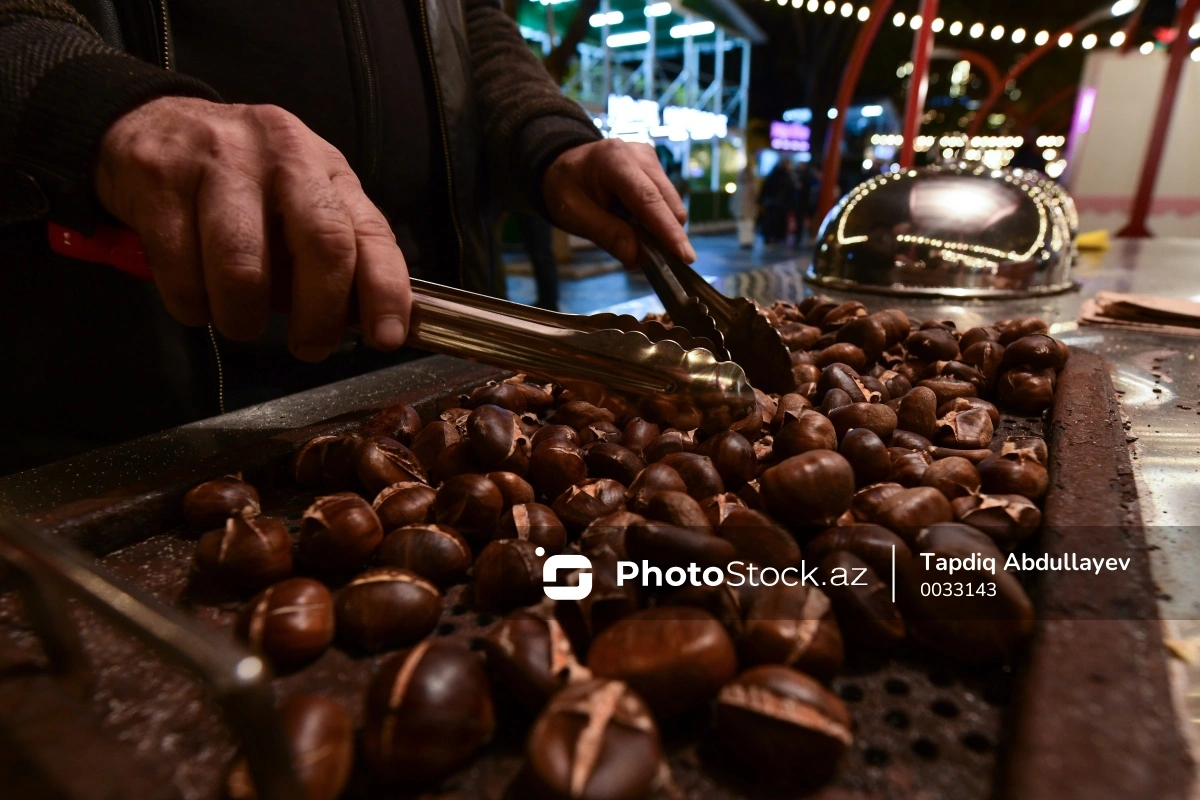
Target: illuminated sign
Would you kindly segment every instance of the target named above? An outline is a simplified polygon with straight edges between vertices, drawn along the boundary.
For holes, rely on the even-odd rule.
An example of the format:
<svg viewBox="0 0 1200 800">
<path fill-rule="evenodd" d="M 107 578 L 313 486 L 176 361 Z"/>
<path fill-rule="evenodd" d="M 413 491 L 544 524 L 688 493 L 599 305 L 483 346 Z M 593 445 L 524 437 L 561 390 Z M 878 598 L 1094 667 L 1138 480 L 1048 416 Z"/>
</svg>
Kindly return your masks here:
<svg viewBox="0 0 1200 800">
<path fill-rule="evenodd" d="M 662 110 L 663 126 L 670 128 L 677 128 L 687 131 L 689 137 L 694 140 L 709 140 L 715 138 L 725 138 L 728 132 L 727 117 L 723 114 L 675 106 L 668 106 Z"/>
<path fill-rule="evenodd" d="M 611 136 L 636 141 L 648 141 L 651 137 L 681 142 L 689 139 L 703 141 L 726 137 L 728 133 L 728 120 L 725 115 L 707 111 L 674 106 L 667 106 L 660 111 L 658 104 L 651 100 L 640 100 L 626 95 L 610 95 L 608 99 L 607 124 Z"/>
<path fill-rule="evenodd" d="M 811 122 L 813 114 L 811 108 L 795 108 L 784 111 L 782 117 L 785 122 L 804 123 Z"/>
<path fill-rule="evenodd" d="M 798 122 L 772 121 L 770 125 L 769 134 L 772 149 L 784 151 L 808 152 L 810 148 L 811 128 Z"/>
<path fill-rule="evenodd" d="M 609 95 L 607 107 L 608 123 L 610 128 L 625 128 L 634 126 L 653 127 L 659 125 L 659 107 L 657 102 L 652 100 L 636 99 L 627 95 Z"/>
</svg>

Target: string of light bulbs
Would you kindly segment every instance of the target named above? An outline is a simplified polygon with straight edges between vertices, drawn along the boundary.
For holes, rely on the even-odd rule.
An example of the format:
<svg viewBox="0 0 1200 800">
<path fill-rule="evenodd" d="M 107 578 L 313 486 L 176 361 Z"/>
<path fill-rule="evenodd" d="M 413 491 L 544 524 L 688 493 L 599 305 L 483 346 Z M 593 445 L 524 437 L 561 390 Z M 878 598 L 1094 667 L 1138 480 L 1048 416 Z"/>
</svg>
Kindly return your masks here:
<svg viewBox="0 0 1200 800">
<path fill-rule="evenodd" d="M 993 41 L 1010 40 L 1012 44 L 1019 45 L 1029 41 L 1039 47 L 1049 42 L 1052 32 L 1043 29 L 1031 34 L 1024 26 L 1008 29 L 1002 24 L 988 24 L 981 21 L 967 22 L 956 20 L 946 21 L 943 17 L 934 18 L 931 28 L 934 33 L 945 33 L 952 37 L 964 37 L 974 40 L 989 39 Z M 763 0 L 768 3 L 775 2 L 780 6 L 790 5 L 796 9 L 815 13 L 822 12 L 827 15 L 838 15 L 864 22 L 870 18 L 870 9 L 867 5 L 856 7 L 850 2 L 831 0 Z M 1067 31 L 1058 37 L 1058 45 L 1065 49 L 1075 44 L 1085 50 L 1090 50 L 1100 44 L 1100 37 L 1093 32 L 1078 37 Z M 923 25 L 920 14 L 907 15 L 900 10 L 892 15 L 893 27 L 907 27 L 915 31 Z M 1125 16 L 1137 8 L 1138 0 L 1117 0 L 1110 11 L 1114 18 Z M 1124 31 L 1116 31 L 1108 37 L 1108 44 L 1113 47 L 1123 46 L 1126 36 Z M 1148 41 L 1141 44 L 1137 52 L 1147 56 L 1155 50 L 1154 42 Z M 1200 40 L 1200 22 L 1196 22 L 1188 31 L 1189 39 Z M 1200 48 L 1192 51 L 1192 61 L 1200 61 Z"/>
</svg>

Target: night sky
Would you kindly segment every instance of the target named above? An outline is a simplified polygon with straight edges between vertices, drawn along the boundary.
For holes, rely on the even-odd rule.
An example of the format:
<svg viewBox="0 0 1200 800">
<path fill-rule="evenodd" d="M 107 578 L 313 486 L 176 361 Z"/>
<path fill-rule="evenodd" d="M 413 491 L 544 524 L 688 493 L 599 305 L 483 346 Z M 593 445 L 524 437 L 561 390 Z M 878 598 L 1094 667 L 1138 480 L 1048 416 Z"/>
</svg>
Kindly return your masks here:
<svg viewBox="0 0 1200 800">
<path fill-rule="evenodd" d="M 854 37 L 862 24 L 856 20 L 779 5 L 773 0 L 738 0 L 742 6 L 768 35 L 770 41 L 753 49 L 751 116 L 777 120 L 785 109 L 803 106 L 813 107 L 816 141 L 823 135 L 824 111 L 832 105 Z M 1002 75 L 1021 54 L 1034 50 L 1033 37 L 1041 28 L 1054 32 L 1108 3 L 1091 0 L 1011 0 L 989 4 L 959 0 L 943 0 L 937 14 L 947 21 L 983 22 L 989 31 L 994 24 L 1005 25 L 1006 36 L 995 42 L 987 34 L 976 40 L 964 34 L 952 38 L 945 30 L 935 38 L 935 45 L 975 50 L 992 59 Z M 917 0 L 900 0 L 890 8 L 868 59 L 860 81 L 856 102 L 871 102 L 890 97 L 899 109 L 903 109 L 904 80 L 897 77 L 896 69 L 909 60 L 914 34 L 909 27 L 896 28 L 890 19 L 897 10 L 910 16 L 918 11 Z M 1019 99 L 1003 98 L 998 109 L 1018 118 L 1079 81 L 1086 52 L 1077 43 L 1067 48 L 1055 48 L 1018 80 Z M 1144 15 L 1143 24 L 1134 40 L 1135 46 L 1151 38 L 1156 27 L 1169 24 L 1174 12 L 1172 0 L 1152 0 Z M 1043 114 L 1037 126 L 1045 133 L 1065 133 L 1074 101 L 1067 95 Z M 934 61 L 931 70 L 930 99 L 948 94 L 951 61 Z M 924 126 L 924 134 L 953 129 L 965 108 L 948 106 L 944 118 Z M 1128 17 L 1104 22 L 1088 30 L 1101 37 L 1097 49 L 1108 46 L 1108 37 L 1125 24 Z M 987 93 L 986 79 L 976 78 L 967 97 L 982 100 Z M 1028 36 L 1021 45 L 1013 44 L 1007 33 L 1017 27 L 1025 27 Z"/>
</svg>

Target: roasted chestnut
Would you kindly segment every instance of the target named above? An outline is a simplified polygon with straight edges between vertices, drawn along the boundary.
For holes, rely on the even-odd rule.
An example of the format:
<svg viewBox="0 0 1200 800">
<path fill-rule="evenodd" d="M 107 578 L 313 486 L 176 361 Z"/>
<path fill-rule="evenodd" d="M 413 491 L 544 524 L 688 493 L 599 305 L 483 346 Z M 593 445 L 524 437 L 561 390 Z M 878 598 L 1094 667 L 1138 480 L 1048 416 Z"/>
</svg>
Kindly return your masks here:
<svg viewBox="0 0 1200 800">
<path fill-rule="evenodd" d="M 848 342 L 842 342 L 833 344 L 821 350 L 816 359 L 816 366 L 822 369 L 833 364 L 844 364 L 857 371 L 863 370 L 867 365 L 867 356 L 861 348 Z"/>
<path fill-rule="evenodd" d="M 736 674 L 737 662 L 734 646 L 720 621 L 700 609 L 682 606 L 652 608 L 637 612 L 612 624 L 595 638 L 588 652 L 587 665 L 597 677 L 624 680 L 641 696 L 661 720 L 672 717 L 709 699 Z"/>
<path fill-rule="evenodd" d="M 1045 467 L 1032 457 L 1005 457 L 994 455 L 977 464 L 977 468 L 981 479 L 983 491 L 989 494 L 1014 494 L 1037 500 L 1044 495 L 1048 487 L 1048 473 Z"/>
<path fill-rule="evenodd" d="M 719 526 L 734 508 L 747 508 L 745 501 L 737 494 L 727 492 L 707 498 L 700 504 L 709 521 L 714 527 Z"/>
<path fill-rule="evenodd" d="M 567 636 L 555 618 L 548 619 L 523 611 L 515 611 L 493 628 L 484 641 L 488 672 L 501 691 L 499 696 L 513 699 L 525 712 L 535 713 L 541 710 L 552 695 L 567 684 L 590 679 L 590 673 L 577 659 Z"/>
<path fill-rule="evenodd" d="M 428 483 L 428 477 L 414 454 L 398 441 L 382 436 L 374 436 L 365 440 L 359 447 L 356 467 L 358 478 L 370 494 L 377 494 L 389 485 L 402 482 Z"/>
<path fill-rule="evenodd" d="M 917 386 L 901 398 L 896 412 L 898 428 L 918 434 L 928 440 L 932 440 L 937 432 L 937 421 L 936 410 L 938 406 L 937 397 L 931 388 Z"/>
<path fill-rule="evenodd" d="M 521 426 L 517 414 L 494 405 L 481 405 L 472 412 L 467 421 L 468 438 L 482 467 L 487 471 L 503 471 L 524 474 L 528 467 L 529 440 Z"/>
<path fill-rule="evenodd" d="M 584 451 L 576 445 L 564 440 L 553 439 L 541 443 L 530 456 L 529 473 L 530 482 L 541 495 L 548 498 L 555 498 L 572 486 L 584 480 L 587 476 L 587 469 Z"/>
<path fill-rule="evenodd" d="M 950 501 L 979 492 L 981 483 L 978 471 L 970 461 L 960 457 L 950 457 L 934 461 L 926 470 L 922 479 L 923 485 L 937 489 Z"/>
<path fill-rule="evenodd" d="M 202 483 L 188 491 L 183 500 L 183 515 L 188 524 L 198 528 L 207 529 L 223 526 L 227 519 L 240 513 L 244 508 L 249 508 L 252 516 L 261 513 L 258 491 L 250 484 L 243 482 L 240 473 L 236 475 L 229 475 Z"/>
<path fill-rule="evenodd" d="M 805 410 L 795 419 L 784 424 L 774 436 L 773 450 L 778 458 L 788 458 L 812 451 L 827 450 L 836 450 L 838 441 L 836 430 L 832 422 L 822 414 L 813 410 Z"/>
<path fill-rule="evenodd" d="M 852 743 L 852 720 L 841 701 L 821 684 L 798 671 L 780 665 L 764 665 L 749 669 L 721 689 L 716 701 L 715 730 L 721 746 L 719 750 L 731 768 L 754 781 L 780 787 L 814 786 L 826 780 L 833 772 L 842 754 Z"/>
<path fill-rule="evenodd" d="M 384 533 L 381 523 L 371 506 L 359 495 L 349 492 L 318 497 L 304 513 L 301 521 L 298 544 L 300 559 L 313 568 L 328 571 L 346 570 L 359 566 L 372 554 L 382 541 Z"/>
<path fill-rule="evenodd" d="M 552 507 L 554 511 L 570 531 L 580 531 L 597 518 L 611 514 L 621 509 L 624 504 L 625 487 L 610 479 L 600 478 L 586 480 L 568 488 L 555 499 Z"/>
<path fill-rule="evenodd" d="M 1003 550 L 1007 552 L 1036 531 L 1041 522 L 1041 512 L 1033 501 L 1020 495 L 972 494 L 951 501 L 956 520 L 984 532 Z"/>
<path fill-rule="evenodd" d="M 535 502 L 536 497 L 533 487 L 522 477 L 511 472 L 501 471 L 496 471 L 487 474 L 487 478 L 493 482 L 500 491 L 503 499 L 503 508 L 508 509 L 515 505 Z"/>
<path fill-rule="evenodd" d="M 729 508 L 716 530 L 718 536 L 733 545 L 738 558 L 765 568 L 784 569 L 790 567 L 798 567 L 802 560 L 801 550 L 792 535 L 763 514 L 741 506 L 734 505 Z"/>
<path fill-rule="evenodd" d="M 290 755 L 292 766 L 306 800 L 337 800 L 348 782 L 354 761 L 354 725 L 350 716 L 339 702 L 316 695 L 294 695 L 280 705 L 277 712 Z M 247 762 L 240 758 L 232 768 L 226 782 L 228 800 L 257 800 L 259 795 L 253 783 Z"/>
<path fill-rule="evenodd" d="M 829 415 L 829 419 L 832 424 L 839 439 L 845 436 L 848 431 L 856 428 L 870 430 L 882 439 L 889 438 L 897 425 L 897 414 L 886 405 L 878 403 L 853 403 L 853 404 L 832 410 Z"/>
<path fill-rule="evenodd" d="M 855 479 L 852 467 L 844 457 L 830 450 L 815 450 L 785 460 L 763 472 L 759 480 L 762 497 L 767 513 L 795 529 L 813 527 L 828 528 L 849 506 L 855 490 Z"/>
<path fill-rule="evenodd" d="M 382 564 L 410 570 L 443 588 L 464 581 L 472 562 L 472 555 L 470 547 L 466 540 L 450 527 L 426 524 L 410 526 L 397 529 L 388 534 L 379 548 L 379 559 Z"/>
<path fill-rule="evenodd" d="M 438 488 L 434 506 L 435 518 L 438 524 L 450 526 L 465 537 L 476 551 L 490 539 L 503 510 L 503 496 L 496 484 L 484 476 L 476 474 L 464 474 L 448 479 Z"/>
<path fill-rule="evenodd" d="M 242 609 L 237 619 L 236 632 L 253 650 L 263 656 L 279 670 L 290 669 L 314 659 L 327 649 L 334 637 L 335 621 L 332 596 L 327 588 L 318 581 L 305 578 L 292 578 L 271 586 L 249 601 Z"/>
<path fill-rule="evenodd" d="M 633 417 L 625 426 L 622 433 L 621 444 L 640 457 L 644 457 L 644 450 L 647 445 L 661 434 L 660 426 L 639 417 Z"/>
<path fill-rule="evenodd" d="M 390 438 L 397 441 L 406 446 L 410 446 L 414 438 L 419 432 L 422 426 L 420 415 L 412 406 L 405 404 L 400 404 L 383 409 L 378 412 L 364 425 L 363 432 L 369 436 L 380 436 Z"/>
<path fill-rule="evenodd" d="M 686 493 L 677 491 L 660 491 L 650 495 L 640 512 L 648 519 L 669 523 L 676 526 L 711 532 L 711 523 L 698 501 Z"/>
<path fill-rule="evenodd" d="M 713 535 L 711 528 L 682 527 L 663 522 L 647 520 L 629 526 L 625 536 L 625 547 L 632 560 L 648 564 L 660 570 L 686 569 L 694 563 L 704 567 L 722 567 L 736 558 L 736 551 L 731 543 Z"/>
<path fill-rule="evenodd" d="M 966 449 L 983 449 L 989 445 L 993 436 L 993 422 L 987 411 L 981 408 L 970 408 L 962 411 L 951 411 L 938 420 L 938 434 L 936 438 L 937 443 L 942 446 Z"/>
<path fill-rule="evenodd" d="M 1052 405 L 1055 391 L 1055 373 L 1051 370 L 1033 372 L 1017 369 L 1002 373 L 997 380 L 996 392 L 1001 405 L 1017 413 L 1031 416 L 1040 414 Z"/>
<path fill-rule="evenodd" d="M 543 597 L 542 589 L 543 565 L 549 553 L 529 540 L 515 539 L 495 539 L 483 549 L 473 565 L 472 590 L 476 606 L 483 611 L 501 613 L 520 606 L 534 605 Z"/>
<path fill-rule="evenodd" d="M 708 438 L 697 447 L 696 453 L 710 458 L 726 489 L 734 492 L 757 474 L 757 464 L 754 448 L 750 441 L 735 431 L 724 431 Z"/>
<path fill-rule="evenodd" d="M 535 796 L 549 800 L 581 800 L 585 798 L 633 799 L 648 796 L 664 769 L 665 761 L 655 721 L 642 699 L 623 682 L 596 679 L 570 684 L 553 696 L 531 730 L 526 747 L 528 768 Z"/>
<path fill-rule="evenodd" d="M 427 783 L 446 777 L 470 759 L 479 748 L 490 739 L 495 725 L 495 715 L 488 678 L 478 657 L 466 648 L 445 642 L 426 640 L 409 651 L 388 660 L 380 668 L 367 691 L 364 710 L 363 753 L 370 768 L 381 779 L 392 782 Z"/>
<path fill-rule="evenodd" d="M 577 400 L 568 402 L 556 408 L 553 418 L 554 423 L 567 425 L 578 430 L 598 422 L 615 423 L 615 415 L 607 409 L 599 407 L 585 401 Z"/>
<path fill-rule="evenodd" d="M 634 524 L 646 521 L 641 515 L 628 511 L 619 511 L 596 519 L 586 527 L 580 537 L 579 544 L 581 550 L 585 555 L 602 546 L 610 548 L 619 559 L 627 559 L 628 555 L 625 546 L 625 539 L 628 528 Z"/>
<path fill-rule="evenodd" d="M 626 492 L 626 503 L 633 512 L 643 513 L 650 497 L 657 492 L 666 491 L 686 492 L 687 486 L 674 468 L 662 463 L 655 463 L 649 465 L 636 476 Z"/>
<path fill-rule="evenodd" d="M 799 669 L 827 682 L 842 666 L 844 659 L 844 645 L 829 598 L 819 588 L 797 584 L 792 586 L 781 583 L 762 586 L 752 592 L 745 616 L 745 626 L 738 647 L 742 663 L 751 665 L 769 663 L 782 664 Z"/>
<path fill-rule="evenodd" d="M 953 658 L 972 664 L 994 662 L 1011 655 L 1032 632 L 1034 625 L 1034 607 L 1015 575 L 1002 567 L 1005 557 L 987 535 L 967 525 L 946 522 L 927 526 L 913 539 L 915 580 L 924 583 L 946 580 L 945 562 L 951 558 L 957 559 L 960 566 L 954 577 L 969 585 L 990 585 L 990 590 L 963 596 L 922 596 L 915 599 L 917 611 L 909 620 L 914 638 Z"/>
<path fill-rule="evenodd" d="M 402 482 L 384 488 L 375 499 L 372 505 L 385 532 L 401 527 L 433 521 L 433 505 L 437 492 L 428 485 L 415 482 Z"/>
<path fill-rule="evenodd" d="M 1042 319 L 1035 317 L 1022 317 L 998 322 L 993 326 L 999 330 L 999 342 L 1006 347 L 1019 339 L 1029 335 L 1048 332 L 1048 326 Z"/>
<path fill-rule="evenodd" d="M 574 445 L 579 445 L 579 437 L 575 429 L 565 425 L 557 424 L 553 424 L 544 426 L 532 435 L 530 443 L 532 450 L 536 450 L 543 442 L 553 440 L 562 440 Z"/>
<path fill-rule="evenodd" d="M 866 428 L 857 428 L 845 432 L 838 451 L 851 465 L 855 474 L 856 484 L 859 488 L 874 483 L 887 480 L 891 470 L 891 460 L 886 446 L 881 438 L 874 432 Z"/>
<path fill-rule="evenodd" d="M 948 376 L 946 377 L 934 377 L 919 381 L 918 386 L 930 389 L 935 393 L 935 406 L 939 407 L 943 404 L 960 397 L 973 397 L 978 395 L 978 390 L 975 384 Z"/>
<path fill-rule="evenodd" d="M 562 551 L 567 542 L 567 531 L 552 509 L 544 505 L 533 502 L 515 505 L 502 516 L 496 529 L 495 538 L 509 538 L 525 540 L 543 548 L 551 555 Z"/>
<path fill-rule="evenodd" d="M 643 454 L 644 460 L 648 463 L 656 463 L 668 455 L 675 453 L 688 452 L 693 452 L 696 446 L 694 436 L 691 432 L 686 433 L 676 430 L 669 430 L 652 440 L 645 446 Z"/>
<path fill-rule="evenodd" d="M 412 571 L 391 567 L 377 567 L 360 574 L 338 591 L 334 605 L 338 638 L 355 649 L 372 653 L 411 645 L 430 633 L 438 623 L 443 608 L 442 595 L 434 585 Z"/>
<path fill-rule="evenodd" d="M 427 473 L 432 474 L 436 463 L 442 452 L 461 441 L 463 437 L 456 426 L 449 422 L 442 420 L 436 420 L 422 428 L 414 438 L 411 446 L 411 450 Z"/>
<path fill-rule="evenodd" d="M 925 527 L 940 522 L 948 522 L 953 519 L 953 513 L 948 500 L 938 489 L 927 486 L 906 489 L 896 493 L 879 504 L 869 521 L 876 523 L 892 530 L 911 543 L 914 537 Z"/>
<path fill-rule="evenodd" d="M 659 462 L 675 469 L 686 485 L 688 494 L 698 500 L 702 500 L 710 496 L 724 492 L 725 488 L 723 480 L 710 457 L 694 453 L 675 453 L 663 457 Z"/>
<path fill-rule="evenodd" d="M 199 571 L 247 591 L 255 591 L 288 577 L 292 570 L 292 543 L 283 521 L 268 517 L 255 517 L 250 507 L 245 507 L 239 514 L 228 518 L 223 528 L 212 530 L 201 537 L 196 548 L 194 558 Z"/>
<path fill-rule="evenodd" d="M 585 461 L 588 475 L 593 478 L 608 478 L 616 481 L 627 487 L 632 485 L 635 478 L 646 466 L 646 462 L 632 451 L 618 444 L 598 441 L 587 448 L 585 454 Z"/>
<path fill-rule="evenodd" d="M 581 447 L 586 447 L 595 443 L 621 444 L 622 432 L 614 423 L 599 421 L 579 429 L 578 433 Z"/>
</svg>

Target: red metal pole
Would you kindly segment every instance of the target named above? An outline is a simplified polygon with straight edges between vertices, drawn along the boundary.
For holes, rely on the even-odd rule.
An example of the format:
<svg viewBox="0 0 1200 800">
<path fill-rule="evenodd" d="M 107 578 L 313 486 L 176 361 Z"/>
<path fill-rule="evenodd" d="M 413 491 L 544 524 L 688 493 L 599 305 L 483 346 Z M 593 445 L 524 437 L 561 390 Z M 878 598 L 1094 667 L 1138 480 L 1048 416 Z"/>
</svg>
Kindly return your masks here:
<svg viewBox="0 0 1200 800">
<path fill-rule="evenodd" d="M 814 217 L 814 226 L 819 225 L 835 202 L 834 193 L 840 169 L 841 157 L 840 147 L 843 139 L 846 113 L 854 94 L 865 59 L 891 5 L 892 0 L 874 0 L 867 23 L 860 27 L 840 83 L 835 106 L 837 113 L 829 132 L 818 198 L 817 213 Z"/>
<path fill-rule="evenodd" d="M 938 0 L 921 0 L 919 11 L 922 21 L 921 26 L 916 35 L 912 52 L 913 74 L 906 100 L 903 134 L 904 138 L 899 162 L 902 169 L 908 169 L 913 165 L 916 139 L 920 129 L 920 120 L 923 110 L 927 92 L 930 55 L 933 47 L 933 36 L 932 25 L 938 9 Z"/>
<path fill-rule="evenodd" d="M 1200 7 L 1200 0 L 1186 0 L 1176 19 L 1176 36 L 1171 45 L 1169 63 L 1159 100 L 1156 116 L 1144 159 L 1140 178 L 1129 221 L 1116 235 L 1123 238 L 1147 238 L 1153 235 L 1145 226 L 1160 167 L 1165 143 L 1175 105 L 1182 69 L 1191 49 L 1191 42 L 1186 32 Z"/>
</svg>

